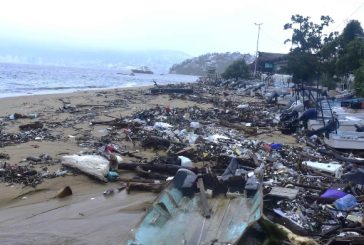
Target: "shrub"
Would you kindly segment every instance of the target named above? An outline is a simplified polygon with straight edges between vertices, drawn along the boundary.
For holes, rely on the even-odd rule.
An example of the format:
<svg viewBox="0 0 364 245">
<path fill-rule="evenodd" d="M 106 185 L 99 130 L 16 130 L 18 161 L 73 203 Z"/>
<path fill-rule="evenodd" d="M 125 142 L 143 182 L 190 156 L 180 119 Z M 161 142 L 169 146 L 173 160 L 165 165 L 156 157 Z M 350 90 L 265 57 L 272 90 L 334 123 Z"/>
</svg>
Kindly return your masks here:
<svg viewBox="0 0 364 245">
<path fill-rule="evenodd" d="M 225 71 L 221 74 L 224 79 L 232 79 L 245 78 L 249 78 L 250 74 L 249 67 L 244 60 L 238 60 L 234 62 L 229 66 L 227 67 Z"/>
</svg>

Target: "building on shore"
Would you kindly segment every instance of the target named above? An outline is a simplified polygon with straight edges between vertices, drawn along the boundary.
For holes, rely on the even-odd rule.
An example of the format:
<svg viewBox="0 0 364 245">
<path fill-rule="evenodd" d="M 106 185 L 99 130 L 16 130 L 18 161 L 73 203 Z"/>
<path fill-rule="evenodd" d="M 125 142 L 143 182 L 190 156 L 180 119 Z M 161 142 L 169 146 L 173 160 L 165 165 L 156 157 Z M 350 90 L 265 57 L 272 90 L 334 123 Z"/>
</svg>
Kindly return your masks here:
<svg viewBox="0 0 364 245">
<path fill-rule="evenodd" d="M 287 66 L 287 62 L 288 62 L 287 58 L 287 54 L 276 53 L 262 52 L 258 52 L 258 56 L 256 60 L 251 64 L 253 70 L 255 66 L 255 62 L 257 62 L 257 71 L 261 72 L 262 73 L 278 73 L 282 72 L 283 68 Z"/>
</svg>

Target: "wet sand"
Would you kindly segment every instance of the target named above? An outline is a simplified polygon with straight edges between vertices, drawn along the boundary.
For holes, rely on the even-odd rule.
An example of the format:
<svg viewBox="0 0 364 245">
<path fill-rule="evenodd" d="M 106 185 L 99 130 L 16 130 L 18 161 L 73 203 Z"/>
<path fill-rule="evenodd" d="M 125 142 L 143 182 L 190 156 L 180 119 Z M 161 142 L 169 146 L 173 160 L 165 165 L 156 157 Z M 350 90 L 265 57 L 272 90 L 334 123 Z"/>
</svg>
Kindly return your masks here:
<svg viewBox="0 0 364 245">
<path fill-rule="evenodd" d="M 124 244 L 128 237 L 130 231 L 137 223 L 150 203 L 156 198 L 154 194 L 142 192 L 128 195 L 123 191 L 106 198 L 102 193 L 107 189 L 118 187 L 121 183 L 101 183 L 81 174 L 74 176 L 59 177 L 52 179 L 46 179 L 34 188 L 15 184 L 8 186 L 4 183 L 0 183 L 0 244 Z M 45 122 L 52 134 L 57 135 L 59 140 L 49 141 L 43 140 L 11 145 L 0 149 L 0 153 L 7 153 L 11 159 L 6 161 L 12 164 L 24 164 L 20 161 L 29 156 L 38 156 L 43 153 L 47 153 L 54 159 L 59 159 L 62 155 L 94 150 L 86 147 L 80 147 L 76 139 L 90 134 L 96 142 L 105 134 L 108 126 L 90 126 L 90 117 L 76 113 L 71 113 L 59 111 L 66 101 L 69 105 L 86 108 L 100 106 L 93 120 L 109 120 L 123 116 L 129 115 L 136 111 L 153 107 L 157 105 L 182 108 L 196 105 L 205 109 L 215 107 L 211 104 L 203 104 L 190 101 L 175 99 L 171 100 L 168 95 L 145 95 L 147 87 L 128 89 L 117 89 L 98 91 L 86 91 L 67 94 L 60 94 L 29 96 L 0 99 L 0 117 L 4 119 L 13 113 L 27 114 L 38 113 L 37 119 L 20 119 L 6 122 L 2 132 L 19 132 L 19 125 L 39 120 Z M 281 134 L 273 133 L 259 136 L 260 139 L 273 142 L 279 139 L 281 143 L 295 143 L 295 138 L 288 136 L 282 139 Z M 56 192 L 67 185 L 73 189 L 73 195 L 63 199 L 54 199 Z M 144 157 L 150 158 L 156 155 L 152 152 L 145 152 L 137 145 L 135 149 L 129 142 L 115 142 L 123 145 L 132 150 L 140 150 Z M 119 106 L 112 109 L 101 107 L 114 101 L 119 101 Z M 51 172 L 59 168 L 60 164 L 46 166 Z M 130 173 L 120 170 L 121 177 Z M 72 122 L 73 126 L 65 127 L 68 122 Z M 244 102 L 244 98 L 239 97 L 240 102 Z"/>
</svg>

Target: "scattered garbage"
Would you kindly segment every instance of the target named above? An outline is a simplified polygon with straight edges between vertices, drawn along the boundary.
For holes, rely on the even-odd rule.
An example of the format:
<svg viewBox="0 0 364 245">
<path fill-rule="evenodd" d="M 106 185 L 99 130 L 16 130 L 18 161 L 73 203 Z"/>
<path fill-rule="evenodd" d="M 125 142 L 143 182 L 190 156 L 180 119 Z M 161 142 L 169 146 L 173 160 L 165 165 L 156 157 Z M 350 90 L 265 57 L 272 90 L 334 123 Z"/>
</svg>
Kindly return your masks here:
<svg viewBox="0 0 364 245">
<path fill-rule="evenodd" d="M 19 126 L 20 131 L 16 133 L 2 130 L 0 134 L 0 147 L 38 140 L 43 141 L 72 140 L 85 150 L 78 155 L 68 155 L 61 157 L 62 166 L 52 173 L 47 165 L 57 164 L 57 156 L 52 157 L 47 154 L 28 156 L 20 165 L 8 163 L 11 157 L 0 152 L 0 181 L 9 185 L 18 183 L 27 186 L 35 186 L 48 178 L 63 177 L 81 172 L 103 181 L 120 181 L 128 193 L 147 191 L 164 194 L 172 207 L 177 196 L 167 191 L 171 182 L 182 192 L 181 196 L 194 199 L 198 208 L 195 215 L 214 220 L 216 212 L 211 212 L 215 198 L 220 195 L 235 201 L 243 194 L 250 199 L 260 190 L 264 201 L 260 213 L 265 215 L 261 218 L 284 231 L 285 239 L 291 241 L 305 236 L 309 244 L 331 244 L 355 241 L 364 242 L 363 233 L 364 160 L 357 157 L 360 153 L 353 151 L 335 151 L 324 143 L 325 132 L 307 132 L 304 126 L 305 120 L 317 117 L 321 114 L 313 110 L 304 113 L 305 103 L 288 99 L 285 109 L 280 103 L 288 94 L 274 90 L 267 91 L 268 102 L 263 99 L 268 87 L 256 81 L 211 80 L 203 79 L 194 84 L 159 87 L 148 95 L 141 93 L 141 97 L 167 93 L 169 98 L 192 101 L 202 104 L 207 103 L 213 106 L 188 106 L 181 108 L 170 106 L 151 105 L 130 115 L 101 121 L 101 111 L 128 105 L 135 98 L 117 99 L 104 105 L 72 105 L 64 100 L 56 113 L 66 113 L 74 115 L 75 119 L 61 122 L 49 122 L 36 115 L 11 115 L 3 121 Z M 104 124 L 103 135 L 99 138 L 92 135 L 88 129 L 80 129 L 70 137 L 58 135 L 53 129 L 59 127 L 70 128 L 75 127 L 83 121 L 91 128 Z M 66 187 L 57 194 L 59 198 L 73 194 L 71 188 Z M 111 187 L 102 194 L 106 197 L 111 197 L 120 190 Z M 165 214 L 170 211 L 156 202 L 154 208 Z M 291 143 L 287 143 L 279 130 L 285 134 L 292 134 Z M 242 96 L 254 96 L 253 100 L 242 101 Z M 36 119 L 29 123 L 25 124 L 21 118 Z M 128 170 L 128 177 L 122 174 Z M 144 153 L 148 150 L 148 158 Z"/>
<path fill-rule="evenodd" d="M 118 177 L 119 176 L 117 172 L 111 171 L 108 172 L 106 177 L 108 181 L 116 181 Z"/>
<path fill-rule="evenodd" d="M 334 202 L 334 204 L 337 209 L 346 211 L 356 206 L 357 205 L 357 201 L 355 197 L 353 195 L 349 194 L 346 195 L 338 199 Z"/>
<path fill-rule="evenodd" d="M 325 172 L 332 174 L 337 178 L 341 178 L 343 171 L 342 165 L 333 162 L 331 163 L 324 163 L 308 161 L 304 161 L 303 164 L 313 169 Z"/>
</svg>

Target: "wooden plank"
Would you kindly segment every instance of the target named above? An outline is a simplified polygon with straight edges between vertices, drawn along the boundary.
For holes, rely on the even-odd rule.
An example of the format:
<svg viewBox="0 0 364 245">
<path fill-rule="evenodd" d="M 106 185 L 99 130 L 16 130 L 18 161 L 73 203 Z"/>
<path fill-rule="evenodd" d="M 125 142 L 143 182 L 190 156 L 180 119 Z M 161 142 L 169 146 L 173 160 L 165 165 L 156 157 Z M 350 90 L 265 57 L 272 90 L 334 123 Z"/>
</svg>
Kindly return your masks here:
<svg viewBox="0 0 364 245">
<path fill-rule="evenodd" d="M 202 206 L 203 211 L 203 215 L 204 217 L 209 218 L 211 217 L 211 213 L 210 209 L 208 205 L 207 198 L 205 191 L 203 180 L 202 178 L 198 178 L 197 185 L 200 191 L 200 198 Z"/>
</svg>

